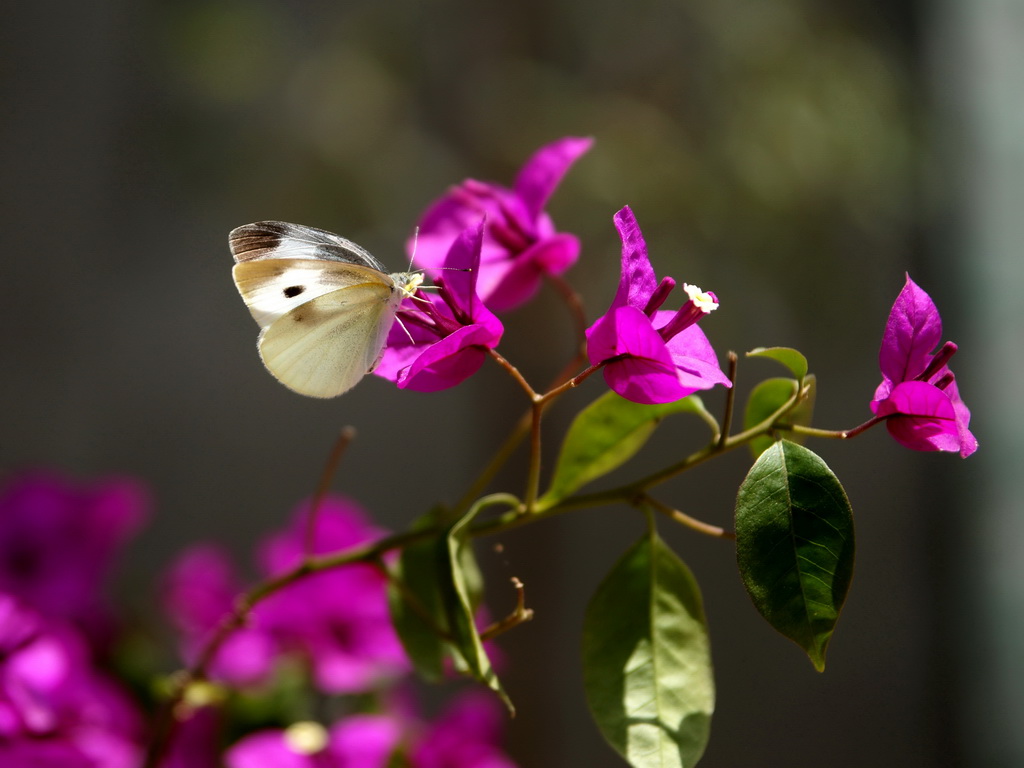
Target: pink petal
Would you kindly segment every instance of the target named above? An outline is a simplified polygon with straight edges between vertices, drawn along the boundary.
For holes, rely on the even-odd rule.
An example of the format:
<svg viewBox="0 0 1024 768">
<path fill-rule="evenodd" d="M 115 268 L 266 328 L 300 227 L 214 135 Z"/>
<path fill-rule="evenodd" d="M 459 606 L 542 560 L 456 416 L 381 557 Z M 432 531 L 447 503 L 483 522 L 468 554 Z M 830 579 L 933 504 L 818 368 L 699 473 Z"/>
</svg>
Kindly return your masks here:
<svg viewBox="0 0 1024 768">
<path fill-rule="evenodd" d="M 253 733 L 243 738 L 225 753 L 224 761 L 227 768 L 314 768 L 318 765 L 311 756 L 298 754 L 288 747 L 283 730 L 267 730 Z"/>
<path fill-rule="evenodd" d="M 941 343 L 942 325 L 938 311 L 928 294 L 913 282 L 907 274 L 905 285 L 892 307 L 884 333 L 879 355 L 879 363 L 883 376 L 895 383 L 911 380 L 925 370 L 930 359 L 930 353 Z"/>
<path fill-rule="evenodd" d="M 471 314 L 473 306 L 478 300 L 476 296 L 476 287 L 479 271 L 483 233 L 483 221 L 462 231 L 453 241 L 445 259 L 444 266 L 446 270 L 443 275 L 444 283 L 459 305 Z"/>
<path fill-rule="evenodd" d="M 578 258 L 580 247 L 578 238 L 568 234 L 557 234 L 538 242 L 512 259 L 483 272 L 479 293 L 484 302 L 494 311 L 503 312 L 523 304 L 535 295 L 545 274 L 559 275 L 566 271 Z"/>
<path fill-rule="evenodd" d="M 492 345 L 495 341 L 493 333 L 483 325 L 463 326 L 424 350 L 410 366 L 399 374 L 398 384 L 400 388 L 426 392 L 437 391 L 455 386 L 476 372 L 482 365 L 486 356 L 485 347 Z"/>
<path fill-rule="evenodd" d="M 978 447 L 978 441 L 969 429 L 971 415 L 969 410 L 960 397 L 955 379 L 945 388 L 944 392 L 951 401 L 954 408 L 960 440 L 960 456 L 965 458 L 974 453 Z"/>
<path fill-rule="evenodd" d="M 610 387 L 620 395 L 632 401 L 646 404 L 672 402 L 695 390 L 682 387 L 675 365 L 664 341 L 641 311 L 631 306 L 624 306 L 610 312 L 598 321 L 588 332 L 588 354 L 593 364 L 611 360 L 605 367 L 604 376 Z M 622 355 L 628 355 L 620 360 L 613 360 Z"/>
<path fill-rule="evenodd" d="M 682 331 L 667 342 L 667 347 L 674 363 L 681 383 L 694 391 L 698 389 L 709 389 L 716 385 L 730 387 L 731 383 L 728 377 L 721 369 L 716 353 L 703 331 L 696 325 L 692 325 Z M 661 327 L 663 322 L 667 322 L 675 313 L 668 311 L 656 312 L 653 319 L 655 326 Z"/>
<path fill-rule="evenodd" d="M 518 174 L 514 184 L 514 191 L 523 201 L 531 218 L 537 217 L 565 174 L 580 156 L 589 150 L 593 142 L 593 138 L 566 137 L 541 147 L 527 162 Z"/>
<path fill-rule="evenodd" d="M 627 205 L 615 214 L 614 221 L 622 242 L 621 269 L 619 287 L 610 309 L 627 305 L 642 310 L 645 306 L 657 287 L 657 280 L 649 259 L 646 244 L 632 210 Z"/>
<path fill-rule="evenodd" d="M 961 451 L 961 443 L 955 410 L 947 394 L 933 385 L 924 382 L 912 381 L 897 385 L 888 399 L 879 403 L 876 412 L 878 416 L 890 416 L 886 422 L 889 433 L 902 445 L 913 450 L 928 451 Z"/>
</svg>

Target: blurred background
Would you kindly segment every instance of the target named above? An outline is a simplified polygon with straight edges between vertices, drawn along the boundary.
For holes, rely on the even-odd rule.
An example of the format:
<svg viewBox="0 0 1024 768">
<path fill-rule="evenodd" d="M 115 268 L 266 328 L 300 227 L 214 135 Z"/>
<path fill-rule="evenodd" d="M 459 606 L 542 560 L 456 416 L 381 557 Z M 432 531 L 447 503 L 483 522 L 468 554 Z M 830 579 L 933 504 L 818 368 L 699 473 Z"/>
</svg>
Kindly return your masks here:
<svg viewBox="0 0 1024 768">
<path fill-rule="evenodd" d="M 1024 557 L 1024 525 L 1015 493 L 1022 460 L 1019 438 L 1024 220 L 1024 3 L 701 0 L 602 2 L 183 0 L 173 3 L 103 0 L 91 3 L 17 3 L 7 9 L 0 34 L 1 326 L 6 332 L 0 380 L 0 471 L 50 465 L 82 477 L 129 473 L 150 484 L 157 511 L 120 570 L 124 599 L 145 615 L 162 569 L 184 545 L 201 539 L 227 542 L 243 557 L 312 490 L 339 428 L 359 429 L 335 485 L 365 505 L 381 525 L 398 530 L 439 500 L 456 500 L 526 405 L 511 381 L 490 367 L 457 389 L 432 395 L 404 392 L 372 376 L 339 400 L 316 401 L 293 395 L 264 372 L 255 351 L 257 329 L 231 283 L 227 232 L 260 218 L 296 221 L 345 234 L 397 271 L 408 263 L 403 244 L 427 204 L 466 176 L 507 183 L 537 146 L 566 135 L 593 135 L 596 145 L 573 168 L 548 207 L 560 229 L 580 235 L 584 254 L 569 275 L 594 319 L 615 293 L 619 247 L 611 215 L 629 203 L 647 238 L 656 270 L 716 291 L 723 307 L 702 326 L 721 355 L 764 345 L 791 345 L 805 352 L 820 383 L 815 425 L 842 430 L 863 422 L 878 378 L 877 348 L 887 314 L 908 270 L 942 310 L 946 337 L 961 344 L 954 366 L 982 448 L 974 458 L 909 453 L 876 429 L 851 444 L 811 443 L 844 483 L 855 510 L 859 548 L 853 587 L 822 675 L 759 618 L 741 587 L 730 544 L 661 525 L 663 534 L 693 570 L 705 594 L 719 689 L 712 738 L 702 766 L 1016 766 L 1024 764 Z M 520 712 L 508 727 L 508 752 L 524 767 L 621 765 L 588 719 L 578 659 L 581 620 L 588 595 L 644 524 L 629 510 L 600 510 L 530 526 L 479 546 L 496 615 L 513 605 L 507 577 L 521 577 L 537 619 L 507 636 L 504 681 Z M 505 354 L 538 384 L 555 375 L 572 351 L 571 324 L 554 294 L 546 289 L 535 303 L 506 317 Z M 751 459 L 736 454 L 667 485 L 659 496 L 714 524 L 730 525 L 733 497 Z M 700 443 L 702 427 L 683 420 L 664 429 L 639 460 L 661 461 Z M 550 447 L 574 412 L 603 390 L 595 380 L 551 411 Z M 739 393 L 778 371 L 768 362 L 740 361 Z"/>
</svg>

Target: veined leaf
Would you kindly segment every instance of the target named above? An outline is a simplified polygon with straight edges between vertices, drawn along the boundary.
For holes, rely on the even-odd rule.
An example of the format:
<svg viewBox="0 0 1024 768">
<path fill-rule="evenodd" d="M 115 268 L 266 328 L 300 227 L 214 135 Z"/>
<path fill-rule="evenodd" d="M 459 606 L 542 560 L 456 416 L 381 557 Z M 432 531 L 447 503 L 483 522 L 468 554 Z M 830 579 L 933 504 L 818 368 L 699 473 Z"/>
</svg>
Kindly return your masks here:
<svg viewBox="0 0 1024 768">
<path fill-rule="evenodd" d="M 699 588 L 689 570 L 653 531 L 628 550 L 598 588 L 587 609 L 583 637 L 584 686 L 591 713 L 607 741 L 635 768 L 690 768 L 699 760 L 707 743 L 714 704 L 714 689 L 708 634 Z"/>
<path fill-rule="evenodd" d="M 671 403 L 652 405 L 634 403 L 609 391 L 581 411 L 571 425 L 562 446 L 550 488 L 537 502 L 538 511 L 549 508 L 568 496 L 587 483 L 610 472 L 631 458 L 644 444 L 664 417 L 673 413 L 686 412 L 695 413 L 713 422 L 713 418 L 706 412 L 700 399 L 693 395 Z"/>
<path fill-rule="evenodd" d="M 803 447 L 784 440 L 771 445 L 757 460 L 739 489 L 736 508 L 737 559 L 742 580 L 757 609 L 774 628 L 803 648 L 818 671 L 824 670 L 826 650 L 851 582 L 854 558 L 854 532 L 851 506 L 839 481 L 820 457 Z"/>
</svg>

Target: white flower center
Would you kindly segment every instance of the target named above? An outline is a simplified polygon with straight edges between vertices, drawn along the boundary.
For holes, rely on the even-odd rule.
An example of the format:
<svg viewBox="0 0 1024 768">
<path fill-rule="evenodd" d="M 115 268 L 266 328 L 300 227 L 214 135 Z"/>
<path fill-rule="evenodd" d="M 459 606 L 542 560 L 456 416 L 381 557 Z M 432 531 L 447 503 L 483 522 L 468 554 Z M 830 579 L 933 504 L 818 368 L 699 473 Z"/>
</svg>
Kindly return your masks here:
<svg viewBox="0 0 1024 768">
<path fill-rule="evenodd" d="M 300 755 L 312 755 L 323 751 L 329 743 L 329 735 L 327 731 L 321 724 L 311 721 L 303 721 L 292 724 L 284 732 L 284 739 L 287 747 L 293 752 Z"/>
<path fill-rule="evenodd" d="M 696 307 L 706 314 L 718 308 L 719 304 L 715 300 L 712 294 L 703 292 L 699 287 L 685 283 L 684 282 L 683 287 L 685 292 Z"/>
</svg>

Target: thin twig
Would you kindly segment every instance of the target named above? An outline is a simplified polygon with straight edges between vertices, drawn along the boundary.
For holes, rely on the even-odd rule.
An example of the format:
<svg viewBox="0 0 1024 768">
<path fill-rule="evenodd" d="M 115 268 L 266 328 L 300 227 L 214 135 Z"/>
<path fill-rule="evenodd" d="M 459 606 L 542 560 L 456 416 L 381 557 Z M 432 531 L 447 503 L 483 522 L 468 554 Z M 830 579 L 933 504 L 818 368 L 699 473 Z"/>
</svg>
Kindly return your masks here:
<svg viewBox="0 0 1024 768">
<path fill-rule="evenodd" d="M 525 607 L 525 589 L 523 584 L 517 577 L 512 577 L 511 581 L 517 592 L 517 603 L 515 609 L 507 616 L 499 621 L 492 624 L 479 634 L 482 641 L 489 640 L 505 632 L 526 621 L 532 620 L 534 614 L 533 610 Z"/>
<path fill-rule="evenodd" d="M 718 441 L 720 448 L 728 437 L 731 430 L 731 423 L 734 409 L 736 385 L 738 361 L 738 357 L 735 352 L 730 350 L 728 354 L 728 375 L 731 385 L 728 389 L 726 395 L 725 407 L 720 435 Z"/>
<path fill-rule="evenodd" d="M 732 531 L 701 521 L 650 496 L 644 495 L 641 501 L 677 522 L 697 532 L 717 538 L 735 540 L 736 536 Z"/>
<path fill-rule="evenodd" d="M 309 508 L 306 524 L 303 551 L 306 558 L 312 557 L 315 552 L 315 541 L 317 516 L 346 450 L 355 437 L 357 431 L 351 426 L 344 426 L 340 432 L 321 474 L 317 489 Z"/>
</svg>

